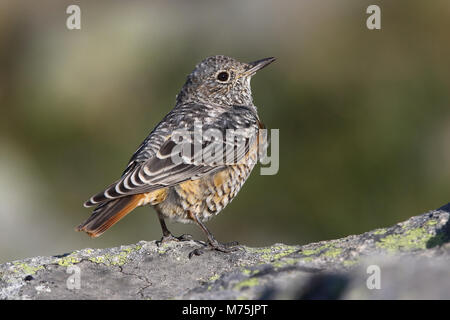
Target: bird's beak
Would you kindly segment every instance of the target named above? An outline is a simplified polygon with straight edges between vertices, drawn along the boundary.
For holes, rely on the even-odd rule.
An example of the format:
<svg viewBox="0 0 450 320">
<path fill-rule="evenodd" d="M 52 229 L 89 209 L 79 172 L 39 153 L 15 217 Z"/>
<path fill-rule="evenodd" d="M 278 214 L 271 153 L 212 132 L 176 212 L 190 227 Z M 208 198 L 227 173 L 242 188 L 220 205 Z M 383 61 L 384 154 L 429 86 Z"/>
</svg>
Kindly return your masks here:
<svg viewBox="0 0 450 320">
<path fill-rule="evenodd" d="M 250 69 L 245 72 L 248 75 L 252 75 L 254 74 L 276 60 L 276 58 L 272 57 L 267 58 L 261 59 L 247 64 L 250 65 Z"/>
</svg>

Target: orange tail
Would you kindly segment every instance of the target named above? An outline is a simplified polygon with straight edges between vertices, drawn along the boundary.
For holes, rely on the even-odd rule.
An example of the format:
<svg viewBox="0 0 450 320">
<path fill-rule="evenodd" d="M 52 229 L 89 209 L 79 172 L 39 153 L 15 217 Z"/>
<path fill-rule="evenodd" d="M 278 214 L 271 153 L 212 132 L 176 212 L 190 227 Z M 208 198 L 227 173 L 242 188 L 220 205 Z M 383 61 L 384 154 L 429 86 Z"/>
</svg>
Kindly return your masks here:
<svg viewBox="0 0 450 320">
<path fill-rule="evenodd" d="M 111 200 L 100 205 L 95 209 L 90 217 L 76 228 L 77 231 L 85 231 L 90 237 L 98 237 L 139 205 L 139 203 L 144 196 L 140 194 Z"/>
</svg>

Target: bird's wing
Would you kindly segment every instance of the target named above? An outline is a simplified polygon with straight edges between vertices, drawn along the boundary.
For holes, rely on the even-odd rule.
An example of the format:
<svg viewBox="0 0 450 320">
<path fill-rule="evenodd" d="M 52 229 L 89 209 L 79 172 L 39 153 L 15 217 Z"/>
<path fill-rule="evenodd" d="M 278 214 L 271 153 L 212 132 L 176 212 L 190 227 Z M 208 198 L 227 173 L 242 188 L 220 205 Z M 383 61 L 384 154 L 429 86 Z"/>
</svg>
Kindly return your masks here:
<svg viewBox="0 0 450 320">
<path fill-rule="evenodd" d="M 153 141 L 153 149 L 149 150 L 143 144 L 133 156 L 122 177 L 102 192 L 93 196 L 85 203 L 86 207 L 97 205 L 109 200 L 135 194 L 148 192 L 162 188 L 176 185 L 184 181 L 197 179 L 222 169 L 228 165 L 239 163 L 257 141 L 257 136 L 260 123 L 256 114 L 251 108 L 243 106 L 236 106 L 214 117 L 213 121 L 201 124 L 197 123 L 189 126 L 185 126 L 183 130 L 175 130 L 167 131 L 160 145 L 155 148 L 157 144 L 154 140 L 147 138 L 147 144 Z"/>
</svg>

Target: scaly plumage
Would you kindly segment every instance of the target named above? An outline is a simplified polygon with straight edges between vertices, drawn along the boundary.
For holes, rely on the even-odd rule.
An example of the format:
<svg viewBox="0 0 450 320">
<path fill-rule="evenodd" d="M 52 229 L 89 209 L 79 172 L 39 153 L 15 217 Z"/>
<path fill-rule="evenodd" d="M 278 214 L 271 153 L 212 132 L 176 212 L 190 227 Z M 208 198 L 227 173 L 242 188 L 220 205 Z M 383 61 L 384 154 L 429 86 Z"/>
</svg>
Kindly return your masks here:
<svg viewBox="0 0 450 320">
<path fill-rule="evenodd" d="M 273 57 L 250 63 L 242 63 L 225 56 L 213 56 L 199 63 L 189 76 L 181 91 L 177 96 L 175 107 L 169 112 L 144 141 L 133 155 L 121 177 L 103 191 L 92 196 L 84 205 L 88 207 L 96 206 L 91 216 L 76 229 L 94 237 L 98 236 L 138 206 L 150 204 L 156 209 L 163 231 L 163 241 L 182 239 L 173 237 L 166 227 L 164 219 L 169 218 L 183 223 L 195 222 L 205 231 L 210 246 L 214 249 L 227 252 L 232 249 L 217 242 L 203 223 L 221 211 L 236 195 L 251 172 L 258 159 L 258 148 L 261 144 L 260 129 L 264 127 L 259 119 L 251 94 L 250 80 L 254 73 L 273 61 Z M 227 135 L 234 132 L 233 137 Z"/>
</svg>

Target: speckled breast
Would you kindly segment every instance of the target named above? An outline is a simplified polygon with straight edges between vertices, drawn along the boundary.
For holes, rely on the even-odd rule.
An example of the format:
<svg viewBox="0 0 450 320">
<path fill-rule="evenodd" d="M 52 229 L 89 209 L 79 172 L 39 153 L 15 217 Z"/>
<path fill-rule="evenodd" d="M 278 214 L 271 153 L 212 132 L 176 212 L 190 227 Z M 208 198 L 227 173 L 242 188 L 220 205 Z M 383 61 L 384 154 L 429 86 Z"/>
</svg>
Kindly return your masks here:
<svg viewBox="0 0 450 320">
<path fill-rule="evenodd" d="M 246 157 L 238 164 L 228 166 L 220 171 L 197 180 L 190 180 L 170 188 L 166 199 L 155 207 L 166 217 L 184 223 L 192 222 L 188 215 L 189 211 L 193 213 L 202 221 L 206 221 L 220 212 L 229 203 L 233 200 L 250 174 L 255 164 L 256 151 Z"/>
</svg>

